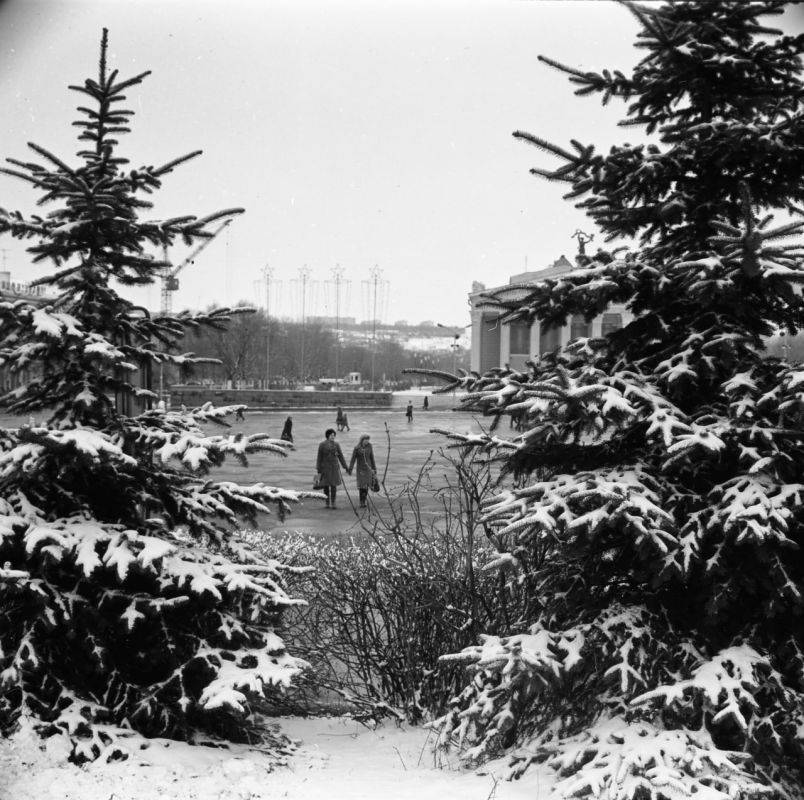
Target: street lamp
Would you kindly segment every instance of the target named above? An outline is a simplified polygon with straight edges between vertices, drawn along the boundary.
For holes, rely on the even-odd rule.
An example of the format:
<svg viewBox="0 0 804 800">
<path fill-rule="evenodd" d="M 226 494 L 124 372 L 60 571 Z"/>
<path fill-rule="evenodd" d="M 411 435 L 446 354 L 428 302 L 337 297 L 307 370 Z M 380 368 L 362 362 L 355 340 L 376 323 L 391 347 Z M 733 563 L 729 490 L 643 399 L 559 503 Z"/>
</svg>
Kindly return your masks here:
<svg viewBox="0 0 804 800">
<path fill-rule="evenodd" d="M 452 349 L 453 359 L 452 371 L 454 376 L 457 371 L 457 351 L 460 349 L 459 340 L 465 329 L 471 326 L 471 324 L 458 328 L 451 326 L 444 325 L 440 323 L 436 323 L 437 327 L 453 331 L 452 332 L 453 340 L 450 347 Z"/>
<path fill-rule="evenodd" d="M 463 331 L 472 326 L 470 324 L 457 329 L 456 326 L 447 326 L 437 322 L 435 326 L 452 331 L 453 340 L 450 346 L 452 350 L 452 373 L 455 377 L 457 374 L 457 352 L 460 347 L 459 342 L 460 337 L 463 335 Z M 453 399 L 455 396 L 455 386 L 453 386 Z"/>
</svg>

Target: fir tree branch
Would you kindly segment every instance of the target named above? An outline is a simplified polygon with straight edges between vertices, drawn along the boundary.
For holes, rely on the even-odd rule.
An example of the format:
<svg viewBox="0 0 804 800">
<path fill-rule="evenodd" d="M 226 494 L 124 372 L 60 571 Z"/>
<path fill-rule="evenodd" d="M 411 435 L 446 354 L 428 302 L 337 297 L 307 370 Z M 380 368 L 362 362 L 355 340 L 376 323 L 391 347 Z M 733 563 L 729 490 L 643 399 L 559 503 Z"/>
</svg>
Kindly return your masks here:
<svg viewBox="0 0 804 800">
<path fill-rule="evenodd" d="M 175 167 L 192 159 L 202 154 L 203 150 L 197 150 L 177 158 L 158 168 L 149 170 L 154 177 L 159 177 L 172 171 Z"/>
<path fill-rule="evenodd" d="M 580 159 L 576 156 L 561 148 L 537 136 L 521 131 L 516 131 L 512 134 L 514 138 L 520 139 L 540 149 L 550 153 L 575 164 L 580 163 Z"/>
<path fill-rule="evenodd" d="M 4 167 L 0 167 L 0 173 L 21 179 L 35 186 L 42 186 L 42 179 L 33 177 L 29 175 L 13 170 Z"/>
</svg>

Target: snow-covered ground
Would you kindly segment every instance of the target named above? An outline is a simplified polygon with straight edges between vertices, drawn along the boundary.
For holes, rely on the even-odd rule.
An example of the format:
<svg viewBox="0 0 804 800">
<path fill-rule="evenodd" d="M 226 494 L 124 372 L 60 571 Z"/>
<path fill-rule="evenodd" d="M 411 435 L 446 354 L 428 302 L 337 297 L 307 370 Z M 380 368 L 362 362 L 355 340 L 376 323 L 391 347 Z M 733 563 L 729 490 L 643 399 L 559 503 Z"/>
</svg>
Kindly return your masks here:
<svg viewBox="0 0 804 800">
<path fill-rule="evenodd" d="M 552 779 L 534 766 L 521 781 L 511 783 L 497 779 L 493 765 L 482 775 L 436 767 L 431 746 L 433 734 L 419 728 L 400 728 L 391 724 L 371 730 L 349 719 L 330 717 L 304 718 L 291 717 L 278 720 L 283 731 L 301 744 L 285 766 L 272 768 L 265 755 L 237 746 L 225 751 L 153 739 L 149 747 L 127 761 L 78 767 L 65 763 L 57 738 L 44 745 L 35 735 L 20 735 L 0 742 L 0 800 L 217 800 L 271 800 L 282 797 L 291 800 L 493 800 L 547 800 Z"/>
</svg>

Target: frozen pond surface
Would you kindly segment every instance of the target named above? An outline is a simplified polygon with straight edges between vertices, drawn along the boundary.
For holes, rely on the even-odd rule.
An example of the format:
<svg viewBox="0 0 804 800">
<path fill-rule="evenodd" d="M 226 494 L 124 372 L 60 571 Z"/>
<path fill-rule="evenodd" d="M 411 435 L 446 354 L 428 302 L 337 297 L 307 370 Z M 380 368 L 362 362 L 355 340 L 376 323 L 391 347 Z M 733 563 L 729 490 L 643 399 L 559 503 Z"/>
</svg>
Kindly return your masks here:
<svg viewBox="0 0 804 800">
<path fill-rule="evenodd" d="M 455 412 L 441 408 L 422 411 L 420 398 L 415 398 L 413 423 L 406 422 L 404 405 L 375 411 L 358 409 L 348 411 L 350 430 L 337 433 L 337 438 L 348 464 L 353 449 L 362 433 L 370 434 L 380 478 L 385 474 L 385 485 L 392 496 L 409 478 L 414 478 L 428 459 L 448 443 L 442 436 L 430 433 L 430 428 L 439 428 L 465 433 L 479 431 L 481 423 L 484 427 L 491 421 L 463 412 Z M 335 426 L 335 409 L 328 411 L 290 411 L 246 412 L 245 421 L 236 424 L 230 416 L 231 432 L 255 433 L 265 432 L 278 439 L 287 416 L 293 419 L 294 449 L 285 458 L 271 454 L 256 454 L 250 457 L 248 467 L 243 467 L 233 458 L 212 474 L 213 478 L 234 481 L 245 484 L 261 482 L 285 488 L 312 489 L 317 449 L 326 429 Z M 323 501 L 307 499 L 282 524 L 273 515 L 259 519 L 259 528 L 336 535 L 360 530 L 360 520 L 353 507 L 358 504 L 355 477 L 344 476 L 346 487 L 340 486 L 338 494 L 338 509 L 325 510 Z M 387 511 L 387 504 L 381 493 L 370 495 L 374 505 L 369 514 Z M 423 496 L 423 512 L 430 515 L 437 514 L 440 504 Z M 26 420 L 0 415 L 0 426 L 15 426 Z M 443 461 L 437 459 L 432 474 L 437 483 L 444 474 Z M 226 432 L 225 428 L 210 425 L 210 432 Z"/>
<path fill-rule="evenodd" d="M 337 433 L 336 440 L 340 445 L 348 465 L 353 448 L 362 434 L 370 434 L 380 478 L 385 477 L 385 487 L 392 496 L 411 478 L 415 477 L 428 459 L 447 444 L 443 436 L 430 433 L 430 428 L 441 428 L 466 433 L 479 430 L 478 421 L 469 414 L 439 410 L 423 411 L 417 407 L 412 424 L 407 422 L 403 407 L 376 411 L 356 410 L 348 412 L 350 430 Z M 258 454 L 249 459 L 249 467 L 245 469 L 235 462 L 228 462 L 215 476 L 244 483 L 260 481 L 285 488 L 311 488 L 314 475 L 317 450 L 327 428 L 335 427 L 335 413 L 318 411 L 283 412 L 247 413 L 245 422 L 233 425 L 233 430 L 248 433 L 263 431 L 278 437 L 287 416 L 293 417 L 294 450 L 285 458 L 269 454 Z M 356 478 L 344 475 L 345 486 L 339 488 L 337 510 L 326 510 L 322 501 L 308 499 L 282 524 L 271 518 L 262 523 L 267 527 L 315 533 L 344 533 L 360 526 L 353 506 L 357 505 Z M 375 511 L 382 511 L 387 505 L 381 493 L 371 495 Z M 436 513 L 440 505 L 424 497 L 424 513 Z M 437 480 L 442 461 L 438 459 L 432 473 Z"/>
</svg>

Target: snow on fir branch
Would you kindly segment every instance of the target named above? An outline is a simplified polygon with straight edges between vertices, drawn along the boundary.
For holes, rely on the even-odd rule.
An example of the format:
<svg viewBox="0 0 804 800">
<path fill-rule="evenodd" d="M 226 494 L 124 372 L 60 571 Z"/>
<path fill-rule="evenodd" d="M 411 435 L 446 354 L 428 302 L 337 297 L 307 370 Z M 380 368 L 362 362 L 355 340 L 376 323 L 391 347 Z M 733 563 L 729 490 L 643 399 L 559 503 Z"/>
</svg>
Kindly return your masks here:
<svg viewBox="0 0 804 800">
<path fill-rule="evenodd" d="M 463 662 L 469 665 L 474 680 L 452 702 L 450 711 L 433 725 L 439 730 L 440 747 L 458 747 L 463 759 L 472 762 L 498 753 L 505 747 L 505 740 L 517 741 L 517 727 L 523 724 L 522 710 L 531 706 L 543 722 L 553 724 L 562 693 L 571 685 L 585 680 L 593 685 L 597 693 L 596 701 L 584 710 L 594 718 L 602 708 L 626 712 L 628 705 L 623 700 L 637 695 L 674 657 L 675 636 L 667 623 L 645 608 L 613 605 L 590 619 L 556 630 L 537 622 L 525 633 L 504 637 L 484 636 L 481 644 L 447 656 L 442 660 Z M 695 655 L 691 653 L 683 658 L 692 664 Z M 562 724 L 572 725 L 568 716 Z"/>
<path fill-rule="evenodd" d="M 612 529 L 633 537 L 633 545 L 639 549 L 647 549 L 655 556 L 666 555 L 676 542 L 672 517 L 663 507 L 661 486 L 637 464 L 631 469 L 626 469 L 552 476 L 551 480 L 531 483 L 524 488 L 502 491 L 485 505 L 483 518 L 500 536 L 533 528 L 541 536 L 559 535 L 572 539 L 581 536 L 591 537 L 605 530 Z"/>
<path fill-rule="evenodd" d="M 0 232 L 28 242 L 33 262 L 52 262 L 56 271 L 37 282 L 50 286 L 48 303 L 0 302 L 0 365 L 11 375 L 38 365 L 32 379 L 0 396 L 0 404 L 11 414 L 46 413 L 47 422 L 0 430 L 0 731 L 28 724 L 45 735 L 65 735 L 73 761 L 126 756 L 131 735 L 254 741 L 274 735 L 256 730 L 250 718 L 251 698 L 282 690 L 305 665 L 287 652 L 277 632 L 283 609 L 298 603 L 284 591 L 284 565 L 262 557 L 237 538 L 239 523 L 273 511 L 283 518 L 293 506 L 317 493 L 215 480 L 209 473 L 231 456 L 244 465 L 253 452 L 285 456 L 289 446 L 264 434 L 212 433 L 208 426 L 229 427 L 226 418 L 242 406 L 166 411 L 151 407 L 156 399 L 148 380 L 152 364 L 190 366 L 209 360 L 175 350 L 185 331 L 203 326 L 222 329 L 234 314 L 251 312 L 246 308 L 157 316 L 123 298 L 113 286 L 151 283 L 172 265 L 147 251 L 211 237 L 210 224 L 243 212 L 239 207 L 163 220 L 143 219 L 163 176 L 198 156 L 198 150 L 159 166 L 124 171 L 127 160 L 117 155 L 118 137 L 128 132 L 133 112 L 120 107 L 124 91 L 139 86 L 148 72 L 123 81 L 107 64 L 107 31 L 103 32 L 97 77 L 72 88 L 85 96 L 78 124 L 81 149 L 74 164 L 33 143 L 36 163 L 12 158 L 3 173 L 27 180 L 50 210 L 43 216 L 0 210 Z"/>
<path fill-rule="evenodd" d="M 528 633 L 505 638 L 485 637 L 482 644 L 445 659 L 469 663 L 475 676 L 445 717 L 435 723 L 441 747 L 457 747 L 463 760 L 471 763 L 499 752 L 506 738 L 515 737 L 523 703 L 540 706 L 545 720 L 542 734 L 530 745 L 513 749 L 508 759 L 513 776 L 520 775 L 533 761 L 544 761 L 559 774 L 556 797 L 625 797 L 680 798 L 692 796 L 719 798 L 769 796 L 783 788 L 758 781 L 746 767 L 751 761 L 749 753 L 718 748 L 707 729 L 674 729 L 634 716 L 618 695 L 637 707 L 663 697 L 667 703 L 682 702 L 696 709 L 695 694 L 702 693 L 716 713 L 713 722 L 718 725 L 747 708 L 754 719 L 757 708 L 753 695 L 771 684 L 784 695 L 780 674 L 773 675 L 767 660 L 747 648 L 730 648 L 709 662 L 697 650 L 677 641 L 671 629 L 642 607 L 613 608 L 593 620 L 556 633 L 535 624 Z M 584 675 L 600 693 L 597 713 L 590 708 L 591 722 L 576 732 L 566 716 L 551 718 L 559 708 L 563 688 L 578 684 Z M 692 678 L 644 694 L 638 691 L 679 661 L 686 664 Z M 771 734 L 773 721 L 762 717 L 751 725 L 759 737 Z M 479 743 L 468 747 L 483 732 Z M 741 715 L 746 731 L 750 724 Z"/>
<path fill-rule="evenodd" d="M 451 447 L 480 448 L 491 451 L 496 451 L 500 449 L 516 449 L 516 444 L 508 440 L 487 434 L 463 434 L 454 432 L 447 429 L 433 428 L 429 432 L 441 436 L 452 442 Z"/>
<path fill-rule="evenodd" d="M 499 312 L 499 322 L 562 326 L 575 314 L 591 321 L 613 304 L 626 307 L 633 319 L 621 330 L 534 355 L 521 369 L 500 367 L 461 378 L 462 409 L 491 417 L 489 435 L 452 438 L 496 457 L 502 470 L 499 487 L 481 506 L 482 522 L 500 553 L 492 562 L 503 580 L 530 600 L 522 617 L 454 657 L 470 674 L 439 725 L 439 741 L 474 762 L 507 753 L 513 777 L 539 759 L 559 772 L 556 798 L 712 798 L 799 797 L 802 783 L 804 680 L 800 619 L 804 581 L 800 554 L 804 532 L 804 381 L 801 366 L 767 354 L 767 337 L 804 331 L 801 203 L 804 198 L 804 151 L 800 111 L 804 38 L 771 32 L 758 20 L 785 10 L 781 0 L 733 4 L 693 0 L 685 3 L 625 4 L 637 18 L 642 59 L 626 74 L 575 70 L 545 58 L 586 94 L 629 99 L 623 123 L 643 126 L 655 135 L 650 143 L 617 145 L 602 153 L 575 139 L 565 146 L 532 134 L 514 134 L 560 161 L 558 167 L 532 172 L 569 185 L 569 195 L 608 239 L 630 240 L 630 252 L 578 256 L 576 269 L 531 283 L 486 291 L 482 308 Z M 518 430 L 506 441 L 494 430 L 506 416 Z M 792 215 L 792 222 L 772 223 L 778 212 Z"/>
<path fill-rule="evenodd" d="M 653 800 L 681 800 L 692 797 L 708 800 L 731 800 L 735 797 L 773 797 L 775 789 L 757 781 L 745 767 L 749 757 L 744 753 L 718 749 L 706 731 L 666 730 L 647 721 L 631 722 L 620 717 L 602 719 L 588 730 L 543 746 L 539 757 L 555 770 L 560 778 L 553 792 L 558 797 L 592 798 L 599 800 L 615 796 L 624 800 L 637 800 L 644 797 Z"/>
<path fill-rule="evenodd" d="M 748 731 L 750 718 L 758 707 L 753 695 L 760 689 L 759 672 L 774 673 L 769 661 L 748 646 L 733 646 L 720 652 L 713 658 L 693 668 L 691 678 L 668 685 L 658 687 L 633 699 L 632 704 L 638 705 L 661 699 L 665 705 L 679 704 L 685 701 L 685 696 L 696 695 L 699 702 L 703 702 L 713 713 L 712 722 L 717 723 L 731 719 L 744 730 Z M 776 673 L 774 678 L 780 686 L 783 682 L 782 675 Z"/>
<path fill-rule="evenodd" d="M 286 685 L 305 665 L 285 652 L 283 643 L 261 619 L 270 619 L 278 609 L 301 602 L 289 598 L 282 587 L 282 565 L 261 561 L 252 551 L 245 562 L 230 561 L 225 542 L 219 553 L 202 551 L 178 538 L 162 538 L 76 516 L 69 519 L 47 520 L 20 497 L 2 503 L 0 521 L 3 538 L 24 543 L 27 569 L 3 577 L 16 579 L 11 595 L 19 600 L 28 595 L 40 610 L 41 619 L 33 621 L 13 652 L 5 649 L 0 680 L 12 695 L 16 686 L 35 693 L 38 680 L 43 689 L 54 682 L 63 688 L 56 694 L 58 707 L 72 708 L 64 702 L 69 698 L 84 709 L 84 700 L 58 679 L 66 666 L 52 660 L 64 652 L 56 634 L 61 628 L 84 632 L 84 640 L 67 649 L 84 649 L 98 679 L 107 683 L 97 697 L 118 698 L 113 705 L 136 727 L 139 716 L 158 712 L 161 721 L 155 730 L 176 735 L 175 725 L 195 704 L 201 709 L 227 708 L 243 713 L 245 696 L 235 686 L 260 693 L 269 687 Z M 104 731 L 93 729 L 105 713 L 101 702 L 90 717 L 82 710 L 78 728 L 64 711 L 50 723 L 50 729 L 73 736 L 73 758 L 99 757 Z M 155 667 L 155 655 L 142 652 L 127 665 L 116 662 L 122 652 L 157 635 L 167 655 L 161 680 L 148 691 L 154 702 L 138 699 L 144 688 L 130 683 L 142 658 L 151 659 L 150 671 Z M 171 631 L 170 619 L 185 617 L 190 608 L 198 624 Z M 193 686 L 200 670 L 206 673 L 203 692 Z M 36 578 L 47 567 L 58 570 L 53 579 Z M 95 632 L 95 618 L 104 620 L 104 630 Z M 58 575 L 75 575 L 68 586 Z M 227 611 L 237 597 L 236 611 Z M 115 738 L 107 732 L 108 744 Z"/>
</svg>

